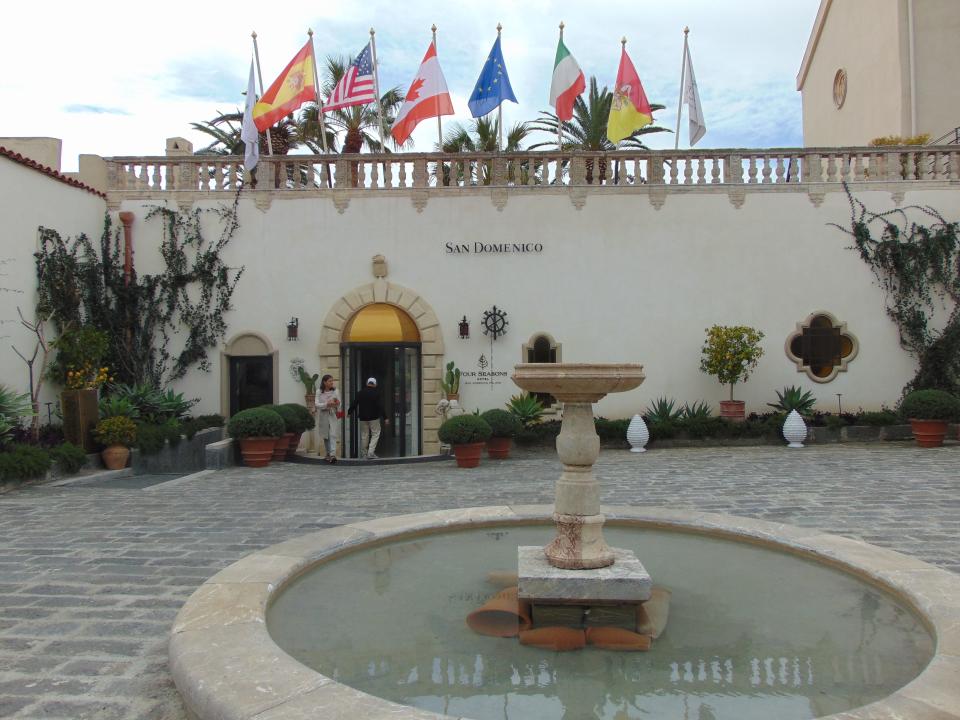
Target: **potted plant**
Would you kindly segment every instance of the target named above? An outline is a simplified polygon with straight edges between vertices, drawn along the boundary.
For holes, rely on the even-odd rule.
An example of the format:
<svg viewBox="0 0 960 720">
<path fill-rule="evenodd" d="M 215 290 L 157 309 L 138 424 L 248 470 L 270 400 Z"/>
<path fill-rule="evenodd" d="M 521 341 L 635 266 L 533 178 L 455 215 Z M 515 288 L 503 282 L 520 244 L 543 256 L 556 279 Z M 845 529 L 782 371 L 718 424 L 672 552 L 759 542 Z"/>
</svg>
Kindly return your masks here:
<svg viewBox="0 0 960 720">
<path fill-rule="evenodd" d="M 467 414 L 453 417 L 445 421 L 438 430 L 438 436 L 441 442 L 451 445 L 459 467 L 470 468 L 478 466 L 481 454 L 486 442 L 491 436 L 491 426 L 479 416 Z"/>
<path fill-rule="evenodd" d="M 441 388 L 448 401 L 459 400 L 459 391 L 461 371 L 457 369 L 454 362 L 450 361 L 446 366 L 444 377 L 441 381 Z"/>
<path fill-rule="evenodd" d="M 272 459 L 275 461 L 281 461 L 286 459 L 290 445 L 296 436 L 296 429 L 300 425 L 296 413 L 286 406 L 269 404 L 261 406 L 274 412 L 280 416 L 284 423 L 284 430 L 280 437 L 276 440 Z"/>
<path fill-rule="evenodd" d="M 99 420 L 98 403 L 98 388 L 110 379 L 108 368 L 102 366 L 102 361 L 108 351 L 109 335 L 91 326 L 84 326 L 79 328 L 64 330 L 58 338 L 51 343 L 56 355 L 47 372 L 51 379 L 64 387 L 60 397 L 65 439 L 93 453 L 97 449 L 91 432 Z"/>
<path fill-rule="evenodd" d="M 306 372 L 302 366 L 297 366 L 298 378 L 305 388 L 305 405 L 312 408 L 315 402 L 316 388 L 319 377 L 319 372 L 311 375 Z"/>
<path fill-rule="evenodd" d="M 701 351 L 701 371 L 716 377 L 722 385 L 730 385 L 730 400 L 720 401 L 721 417 L 741 423 L 745 417 L 744 401 L 733 400 L 734 385 L 739 382 L 745 382 L 758 363 L 763 353 L 760 343 L 764 336 L 762 332 L 748 326 L 722 326 L 716 325 L 706 330 L 707 336 Z"/>
<path fill-rule="evenodd" d="M 124 416 L 115 416 L 106 418 L 98 422 L 93 432 L 95 439 L 106 448 L 100 453 L 105 466 L 110 470 L 117 470 L 126 467 L 130 454 L 129 446 L 135 442 L 137 435 L 137 427 L 133 420 Z"/>
<path fill-rule="evenodd" d="M 508 457 L 512 441 L 522 429 L 522 424 L 517 417 L 503 409 L 491 409 L 479 415 L 491 427 L 491 435 L 486 444 L 488 457 L 492 459 L 504 459 Z"/>
<path fill-rule="evenodd" d="M 902 399 L 900 406 L 900 413 L 904 418 L 909 420 L 914 437 L 919 446 L 929 448 L 942 446 L 947 430 L 947 423 L 960 419 L 960 399 L 943 390 L 926 389 L 911 392 Z"/>
<path fill-rule="evenodd" d="M 284 420 L 275 412 L 264 407 L 258 407 L 241 411 L 232 416 L 227 423 L 227 430 L 230 436 L 238 440 L 244 462 L 248 467 L 264 467 L 269 464 L 278 437 L 282 436 L 285 431 Z"/>
<path fill-rule="evenodd" d="M 294 403 L 287 403 L 282 405 L 294 414 L 296 422 L 293 430 L 294 436 L 289 445 L 287 456 L 288 460 L 294 456 L 299 445 L 302 434 L 314 428 L 316 423 L 314 416 L 307 408 L 302 405 Z"/>
</svg>

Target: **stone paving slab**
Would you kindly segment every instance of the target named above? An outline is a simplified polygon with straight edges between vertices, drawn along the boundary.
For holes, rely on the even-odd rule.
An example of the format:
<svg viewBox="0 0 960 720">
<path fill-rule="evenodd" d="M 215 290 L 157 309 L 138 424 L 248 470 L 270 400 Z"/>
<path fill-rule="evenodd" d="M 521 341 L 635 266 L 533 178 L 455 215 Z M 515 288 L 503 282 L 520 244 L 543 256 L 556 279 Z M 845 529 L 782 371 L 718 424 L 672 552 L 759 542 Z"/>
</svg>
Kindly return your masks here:
<svg viewBox="0 0 960 720">
<path fill-rule="evenodd" d="M 0 496 L 0 718 L 186 720 L 185 712 L 172 682 L 166 659 L 170 628 L 182 603 L 206 579 L 250 552 L 327 527 L 428 510 L 491 505 L 531 505 L 550 502 L 560 465 L 551 451 L 521 452 L 507 461 L 486 461 L 476 470 L 455 469 L 453 462 L 372 468 L 283 464 L 260 470 L 229 468 L 139 490 L 78 485 L 29 487 Z M 639 455 L 605 449 L 596 465 L 605 505 L 651 505 L 739 515 L 795 525 L 865 540 L 960 573 L 960 445 L 925 451 L 908 445 L 822 445 L 797 451 L 776 447 L 655 450 Z"/>
</svg>

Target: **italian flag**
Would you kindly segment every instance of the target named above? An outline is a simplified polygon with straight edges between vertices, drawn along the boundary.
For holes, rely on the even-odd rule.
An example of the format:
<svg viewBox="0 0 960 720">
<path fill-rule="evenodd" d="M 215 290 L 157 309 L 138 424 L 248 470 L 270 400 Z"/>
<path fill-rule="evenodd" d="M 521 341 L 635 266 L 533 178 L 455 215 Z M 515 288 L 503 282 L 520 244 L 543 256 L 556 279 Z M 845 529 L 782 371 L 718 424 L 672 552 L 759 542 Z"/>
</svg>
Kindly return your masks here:
<svg viewBox="0 0 960 720">
<path fill-rule="evenodd" d="M 561 37 L 558 44 L 552 79 L 549 104 L 554 107 L 558 118 L 562 121 L 567 121 L 572 118 L 575 99 L 585 90 L 585 80 L 583 72 L 563 42 Z"/>
</svg>

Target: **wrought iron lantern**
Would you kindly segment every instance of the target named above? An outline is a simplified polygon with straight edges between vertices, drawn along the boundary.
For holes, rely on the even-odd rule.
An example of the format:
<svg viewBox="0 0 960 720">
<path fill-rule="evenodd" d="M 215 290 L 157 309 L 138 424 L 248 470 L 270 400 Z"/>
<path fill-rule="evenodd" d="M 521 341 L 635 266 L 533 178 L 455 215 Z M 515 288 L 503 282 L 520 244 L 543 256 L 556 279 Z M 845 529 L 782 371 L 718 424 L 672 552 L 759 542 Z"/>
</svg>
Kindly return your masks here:
<svg viewBox="0 0 960 720">
<path fill-rule="evenodd" d="M 462 321 L 459 321 L 459 339 L 469 339 L 469 335 L 470 331 L 469 322 L 464 314 Z"/>
<path fill-rule="evenodd" d="M 287 325 L 287 341 L 298 341 L 298 331 L 299 321 L 297 317 L 292 317 L 290 322 Z"/>
</svg>

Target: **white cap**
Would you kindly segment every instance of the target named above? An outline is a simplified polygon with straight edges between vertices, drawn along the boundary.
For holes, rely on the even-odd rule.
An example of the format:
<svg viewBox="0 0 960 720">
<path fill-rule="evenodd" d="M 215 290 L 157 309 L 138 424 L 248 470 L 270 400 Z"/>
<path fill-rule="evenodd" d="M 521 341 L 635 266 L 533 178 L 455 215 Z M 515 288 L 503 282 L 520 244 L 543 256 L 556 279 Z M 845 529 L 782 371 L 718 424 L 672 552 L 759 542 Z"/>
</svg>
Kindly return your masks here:
<svg viewBox="0 0 960 720">
<path fill-rule="evenodd" d="M 366 383 L 369 386 L 377 386 L 377 381 L 375 378 L 371 377 L 370 379 L 369 377 Z"/>
</svg>

